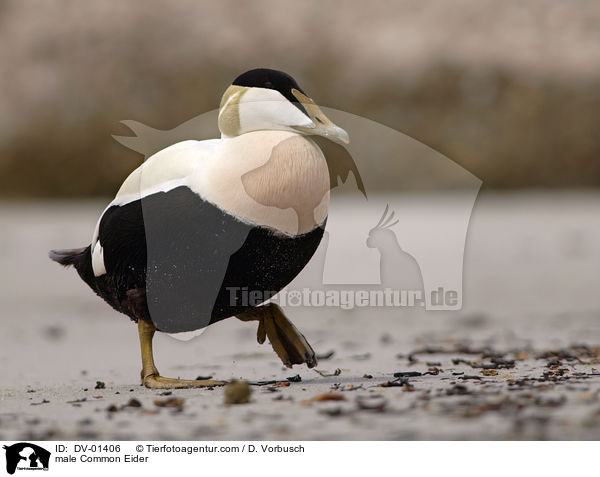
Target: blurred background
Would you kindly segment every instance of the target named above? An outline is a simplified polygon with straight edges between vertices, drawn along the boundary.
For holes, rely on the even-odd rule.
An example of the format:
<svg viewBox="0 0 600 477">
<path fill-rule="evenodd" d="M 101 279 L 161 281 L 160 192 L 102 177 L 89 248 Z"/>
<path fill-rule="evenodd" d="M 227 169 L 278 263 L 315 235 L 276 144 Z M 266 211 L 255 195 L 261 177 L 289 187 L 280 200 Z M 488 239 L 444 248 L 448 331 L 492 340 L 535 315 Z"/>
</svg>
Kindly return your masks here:
<svg viewBox="0 0 600 477">
<path fill-rule="evenodd" d="M 600 4 L 593 1 L 490 1 L 474 0 L 415 2 L 370 1 L 367 9 L 362 1 L 262 1 L 255 2 L 178 0 L 170 2 L 148 1 L 0 0 L 0 43 L 2 107 L 0 118 L 0 194 L 1 198 L 111 196 L 125 176 L 141 162 L 141 156 L 117 143 L 111 136 L 132 134 L 119 120 L 133 119 L 159 129 L 170 129 L 201 113 L 217 108 L 223 91 L 239 73 L 257 66 L 286 70 L 322 105 L 368 118 L 398 130 L 438 150 L 482 179 L 486 188 L 585 188 L 600 186 L 600 18 Z"/>
</svg>

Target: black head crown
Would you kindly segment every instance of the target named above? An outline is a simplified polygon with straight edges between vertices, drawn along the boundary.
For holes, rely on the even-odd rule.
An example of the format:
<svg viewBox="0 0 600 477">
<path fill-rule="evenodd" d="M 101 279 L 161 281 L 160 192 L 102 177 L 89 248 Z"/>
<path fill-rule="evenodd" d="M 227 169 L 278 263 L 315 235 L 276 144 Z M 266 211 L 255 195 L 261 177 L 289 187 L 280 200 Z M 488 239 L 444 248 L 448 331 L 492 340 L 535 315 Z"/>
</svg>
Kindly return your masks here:
<svg viewBox="0 0 600 477">
<path fill-rule="evenodd" d="M 242 74 L 235 79 L 232 84 L 237 86 L 265 88 L 275 90 L 282 94 L 285 98 L 296 105 L 302 112 L 306 114 L 306 112 L 298 100 L 292 93 L 293 88 L 305 94 L 299 86 L 294 78 L 284 72 L 276 70 L 263 68 L 257 68 L 248 71 Z"/>
</svg>

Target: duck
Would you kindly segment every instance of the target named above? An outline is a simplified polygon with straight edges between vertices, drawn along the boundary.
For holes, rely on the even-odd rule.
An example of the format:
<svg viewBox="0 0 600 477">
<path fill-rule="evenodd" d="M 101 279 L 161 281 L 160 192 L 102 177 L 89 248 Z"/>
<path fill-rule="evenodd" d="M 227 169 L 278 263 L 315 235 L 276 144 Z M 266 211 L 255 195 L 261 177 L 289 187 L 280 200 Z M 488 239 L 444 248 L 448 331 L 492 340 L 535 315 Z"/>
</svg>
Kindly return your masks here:
<svg viewBox="0 0 600 477">
<path fill-rule="evenodd" d="M 50 259 L 66 267 L 74 267 L 81 279 L 111 307 L 137 323 L 142 362 L 141 383 L 150 389 L 193 388 L 224 385 L 224 381 L 209 379 L 188 380 L 163 377 L 156 368 L 152 344 L 156 331 L 174 334 L 196 332 L 222 320 L 234 317 L 244 322 L 258 322 L 257 340 L 261 345 L 267 339 L 285 366 L 306 364 L 310 369 L 318 364 L 316 354 L 304 336 L 271 299 L 297 276 L 308 263 L 320 244 L 327 221 L 331 182 L 327 161 L 315 138 L 321 138 L 336 144 L 349 144 L 349 133 L 332 122 L 289 74 L 274 69 L 256 68 L 239 75 L 225 91 L 221 99 L 217 121 L 221 137 L 207 140 L 187 140 L 173 144 L 151 155 L 125 179 L 115 196 L 100 215 L 89 245 L 79 248 L 50 250 Z"/>
</svg>

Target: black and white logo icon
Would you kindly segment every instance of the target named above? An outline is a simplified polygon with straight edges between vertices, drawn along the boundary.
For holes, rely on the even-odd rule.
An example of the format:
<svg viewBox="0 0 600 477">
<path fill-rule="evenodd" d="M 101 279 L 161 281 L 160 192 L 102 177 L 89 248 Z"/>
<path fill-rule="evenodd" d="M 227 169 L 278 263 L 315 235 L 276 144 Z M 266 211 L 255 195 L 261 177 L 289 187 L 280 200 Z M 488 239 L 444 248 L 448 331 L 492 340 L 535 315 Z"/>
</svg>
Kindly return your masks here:
<svg viewBox="0 0 600 477">
<path fill-rule="evenodd" d="M 48 470 L 50 457 L 51 453 L 45 449 L 37 445 L 25 442 L 21 442 L 8 446 L 4 446 L 6 458 L 6 469 L 9 474 L 14 474 L 16 470 Z"/>
</svg>

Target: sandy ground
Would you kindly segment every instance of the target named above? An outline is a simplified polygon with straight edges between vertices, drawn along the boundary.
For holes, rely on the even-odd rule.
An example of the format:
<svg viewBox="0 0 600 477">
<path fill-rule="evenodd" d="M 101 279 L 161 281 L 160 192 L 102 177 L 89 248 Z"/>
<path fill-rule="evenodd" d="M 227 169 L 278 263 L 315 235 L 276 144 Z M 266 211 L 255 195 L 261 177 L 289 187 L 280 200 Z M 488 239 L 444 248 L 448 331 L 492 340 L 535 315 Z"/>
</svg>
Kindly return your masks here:
<svg viewBox="0 0 600 477">
<path fill-rule="evenodd" d="M 320 354 L 335 353 L 317 366 L 327 377 L 301 366 L 285 370 L 268 344 L 258 345 L 255 339 L 256 325 L 231 319 L 212 326 L 201 336 L 186 343 L 163 335 L 154 340 L 158 366 L 164 375 L 190 378 L 209 375 L 222 379 L 271 380 L 285 384 L 254 386 L 250 404 L 231 406 L 223 405 L 223 388 L 173 391 L 169 396 L 139 386 L 139 361 L 136 327 L 96 298 L 71 271 L 65 271 L 45 258 L 50 247 L 86 244 L 103 203 L 4 204 L 0 206 L 1 319 L 0 354 L 0 439 L 587 439 L 600 439 L 600 303 L 597 272 L 600 264 L 600 197 L 595 193 L 481 195 L 473 215 L 465 260 L 465 306 L 461 312 L 386 311 L 318 309 L 295 309 L 288 314 Z M 183 399 L 181 407 L 159 407 L 154 402 L 175 397 Z M 341 400 L 307 402 L 322 393 L 333 393 Z M 396 372 L 422 375 L 394 378 Z M 286 380 L 299 374 L 300 383 Z"/>
</svg>

